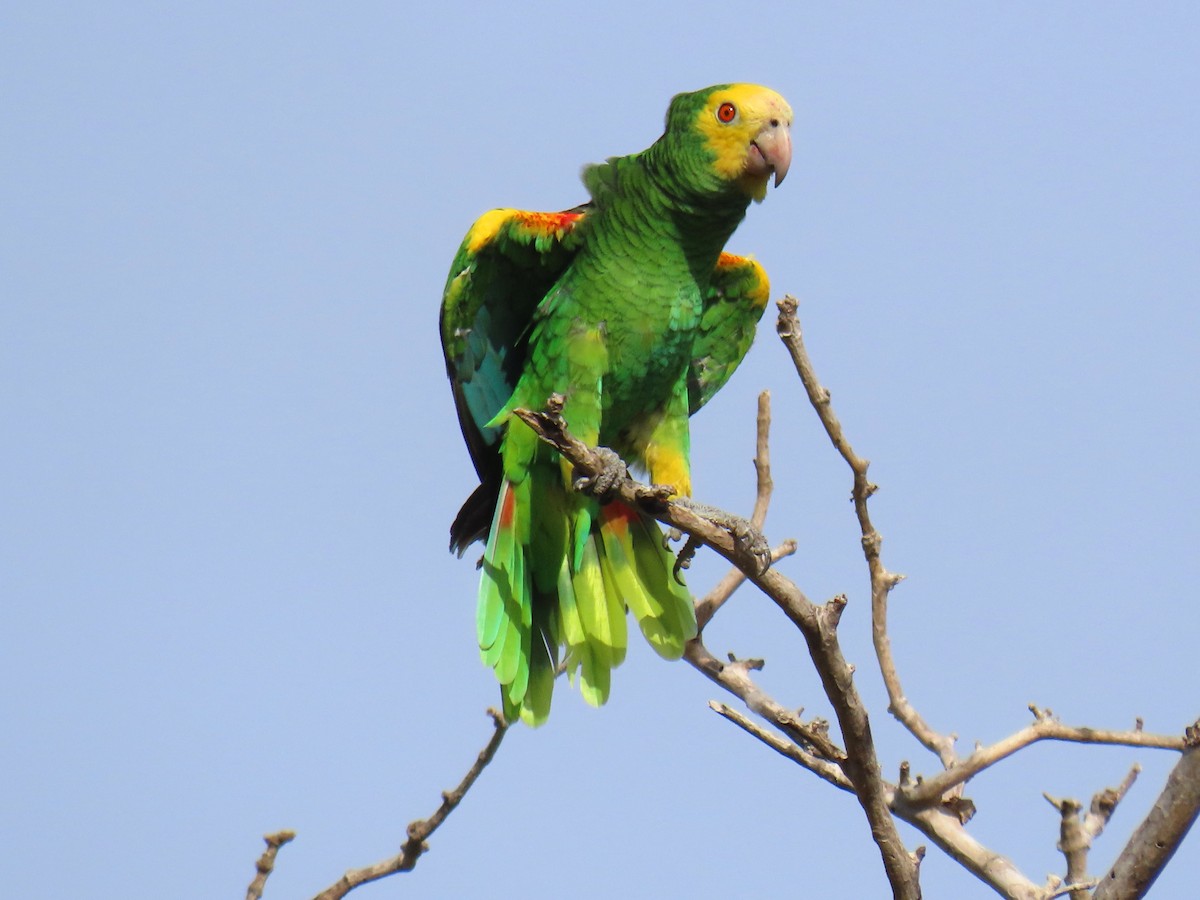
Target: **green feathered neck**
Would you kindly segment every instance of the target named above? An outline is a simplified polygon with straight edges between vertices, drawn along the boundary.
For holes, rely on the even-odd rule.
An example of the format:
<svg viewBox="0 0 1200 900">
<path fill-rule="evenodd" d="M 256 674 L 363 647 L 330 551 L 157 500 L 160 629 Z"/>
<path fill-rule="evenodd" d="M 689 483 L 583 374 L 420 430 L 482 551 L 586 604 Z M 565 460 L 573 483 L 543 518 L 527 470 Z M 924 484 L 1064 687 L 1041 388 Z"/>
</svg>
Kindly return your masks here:
<svg viewBox="0 0 1200 900">
<path fill-rule="evenodd" d="M 672 233 L 668 244 L 680 247 L 694 276 L 700 284 L 706 283 L 726 242 L 746 214 L 750 198 L 736 186 L 718 177 L 711 166 L 712 156 L 699 137 L 678 136 L 670 130 L 647 150 L 627 156 L 610 158 L 606 163 L 584 167 L 583 181 L 593 200 L 593 209 L 584 225 L 599 236 L 612 229 L 621 231 L 626 247 L 637 231 L 661 238 L 664 227 Z M 656 239 L 651 245 L 663 246 Z"/>
</svg>

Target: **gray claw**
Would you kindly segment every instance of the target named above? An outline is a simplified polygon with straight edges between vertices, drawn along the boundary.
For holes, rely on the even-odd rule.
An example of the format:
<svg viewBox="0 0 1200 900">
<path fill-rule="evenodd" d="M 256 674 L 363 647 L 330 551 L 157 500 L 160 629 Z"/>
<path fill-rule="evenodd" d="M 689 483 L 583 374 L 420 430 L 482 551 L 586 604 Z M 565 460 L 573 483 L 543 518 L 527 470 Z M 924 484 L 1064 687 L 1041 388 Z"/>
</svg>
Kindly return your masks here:
<svg viewBox="0 0 1200 900">
<path fill-rule="evenodd" d="M 771 564 L 771 548 L 765 536 L 746 519 L 715 507 L 695 502 L 687 498 L 678 498 L 675 502 L 685 506 L 717 526 L 729 532 L 737 548 L 754 556 L 758 564 L 758 575 L 765 573 Z"/>
<path fill-rule="evenodd" d="M 576 476 L 573 485 L 575 489 L 595 496 L 602 501 L 609 499 L 613 492 L 629 477 L 627 465 L 616 452 L 607 447 L 597 447 L 594 452 L 601 459 L 602 469 L 592 476 Z"/>
</svg>

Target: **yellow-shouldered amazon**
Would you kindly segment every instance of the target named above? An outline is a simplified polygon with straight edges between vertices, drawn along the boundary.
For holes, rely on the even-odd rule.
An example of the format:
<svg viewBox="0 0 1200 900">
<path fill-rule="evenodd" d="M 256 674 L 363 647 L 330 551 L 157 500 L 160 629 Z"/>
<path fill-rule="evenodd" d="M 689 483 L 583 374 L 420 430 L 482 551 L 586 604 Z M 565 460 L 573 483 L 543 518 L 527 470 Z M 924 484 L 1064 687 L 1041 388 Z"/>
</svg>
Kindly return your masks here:
<svg viewBox="0 0 1200 900">
<path fill-rule="evenodd" d="M 670 102 L 664 134 L 645 151 L 584 168 L 583 180 L 592 200 L 559 214 L 496 209 L 477 219 L 457 252 L 445 289 L 439 328 L 460 424 L 481 482 L 451 525 L 451 548 L 461 554 L 472 541 L 487 538 L 478 599 L 477 629 L 482 658 L 501 684 L 506 715 L 535 725 L 546 721 L 560 652 L 587 702 L 600 706 L 609 696 L 610 670 L 624 660 L 627 609 L 632 610 L 646 639 L 663 658 L 677 659 L 697 629 L 690 595 L 673 575 L 673 558 L 654 519 L 618 501 L 607 503 L 572 489 L 570 466 L 510 411 L 518 407 L 541 409 L 553 392 L 565 397 L 564 418 L 577 438 L 612 449 L 682 497 L 691 496 L 688 418 L 726 382 L 747 351 L 769 295 L 767 276 L 755 261 L 722 252 L 751 202 L 763 200 L 771 176 L 778 186 L 790 166 L 792 110 L 780 95 L 762 86 L 729 83 L 678 95 Z"/>
</svg>

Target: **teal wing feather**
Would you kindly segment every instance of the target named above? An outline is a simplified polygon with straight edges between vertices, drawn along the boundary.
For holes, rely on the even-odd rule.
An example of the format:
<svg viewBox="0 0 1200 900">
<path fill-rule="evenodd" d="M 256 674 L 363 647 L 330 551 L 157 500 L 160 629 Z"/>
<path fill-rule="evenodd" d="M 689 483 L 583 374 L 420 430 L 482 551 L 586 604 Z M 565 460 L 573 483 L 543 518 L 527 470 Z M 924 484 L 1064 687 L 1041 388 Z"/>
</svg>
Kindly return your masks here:
<svg viewBox="0 0 1200 900">
<path fill-rule="evenodd" d="M 693 349 L 693 358 L 688 377 L 689 415 L 700 409 L 728 380 L 747 352 L 753 340 L 757 324 L 765 309 L 769 294 L 769 280 L 761 265 L 749 258 L 722 252 L 705 296 L 701 321 Z"/>
<path fill-rule="evenodd" d="M 462 507 L 451 528 L 451 548 L 461 554 L 471 542 L 485 538 L 493 516 L 501 478 L 499 451 L 500 430 L 487 425 L 509 399 L 525 365 L 528 333 L 538 305 L 572 260 L 579 243 L 587 205 L 556 213 L 527 212 L 509 209 L 491 210 L 476 221 L 460 245 L 448 276 L 440 312 L 440 335 L 460 425 L 481 484 Z"/>
</svg>

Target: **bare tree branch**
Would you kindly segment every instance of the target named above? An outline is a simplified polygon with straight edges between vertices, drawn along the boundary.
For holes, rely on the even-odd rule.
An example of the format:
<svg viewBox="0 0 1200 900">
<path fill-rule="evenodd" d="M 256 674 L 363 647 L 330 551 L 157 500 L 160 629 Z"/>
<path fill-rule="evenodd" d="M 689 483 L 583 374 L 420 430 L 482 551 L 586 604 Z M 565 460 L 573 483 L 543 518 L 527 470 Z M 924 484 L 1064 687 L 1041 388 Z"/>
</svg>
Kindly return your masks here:
<svg viewBox="0 0 1200 900">
<path fill-rule="evenodd" d="M 763 391 L 758 395 L 756 422 L 756 450 L 754 461 L 756 472 L 756 498 L 750 521 L 755 528 L 760 530 L 764 527 L 774 485 L 771 473 L 769 445 L 771 418 L 770 395 L 769 391 Z"/>
<path fill-rule="evenodd" d="M 750 550 L 738 545 L 729 531 L 714 524 L 686 506 L 668 501 L 674 490 L 667 486 L 647 486 L 627 477 L 613 487 L 613 496 L 644 511 L 670 526 L 695 537 L 714 549 L 737 567 L 747 571 L 757 571 L 758 562 Z M 542 440 L 553 446 L 586 478 L 593 478 L 604 470 L 605 460 L 595 450 L 576 438 L 567 430 L 565 420 L 561 417 L 562 397 L 551 397 L 546 412 L 536 412 L 522 408 L 515 408 L 512 413 L 530 426 Z"/>
<path fill-rule="evenodd" d="M 256 864 L 256 874 L 247 890 L 246 900 L 261 900 L 267 879 L 273 871 L 277 854 L 280 848 L 295 838 L 295 832 L 290 830 L 284 830 L 266 835 L 262 838 L 268 845 Z"/>
<path fill-rule="evenodd" d="M 780 754 L 788 758 L 842 790 L 853 791 L 853 787 L 839 767 L 822 758 L 805 751 L 793 743 L 761 727 L 745 716 L 725 704 L 710 700 L 709 705 L 713 710 Z"/>
<path fill-rule="evenodd" d="M 897 816 L 920 830 L 953 859 L 1009 900 L 1047 900 L 1060 892 L 1061 879 L 1055 879 L 1050 887 L 1044 889 L 1030 880 L 1007 858 L 983 845 L 964 828 L 962 818 L 953 805 L 932 809 L 918 809 L 893 803 L 893 810 Z M 786 741 L 754 725 L 722 704 L 709 703 L 717 712 L 739 725 L 768 746 L 838 787 L 852 787 L 844 776 L 830 775 L 831 766 L 815 755 L 807 752 L 801 747 L 791 747 Z M 789 728 L 781 727 L 776 717 L 781 706 L 753 686 L 754 702 L 746 702 L 757 714 L 779 727 L 795 741 L 797 737 Z M 689 658 L 699 651 L 708 654 L 702 647 L 688 645 Z M 895 788 L 886 784 L 889 797 L 895 798 Z M 740 691 L 731 687 L 732 691 L 742 697 Z"/>
<path fill-rule="evenodd" d="M 442 794 L 442 804 L 428 819 L 412 821 L 407 828 L 407 838 L 397 855 L 370 866 L 348 871 L 339 881 L 317 894 L 314 900 L 338 900 L 360 885 L 400 872 L 411 870 L 428 847 L 426 840 L 459 804 L 467 792 L 494 756 L 509 726 L 502 715 L 494 709 L 488 709 L 494 725 L 493 734 L 457 787 Z"/>
<path fill-rule="evenodd" d="M 917 828 L 953 859 L 1008 900 L 1046 900 L 1046 891 L 1026 877 L 1010 859 L 986 847 L 968 832 L 957 814 L 937 807 L 915 811 L 908 809 L 897 810 L 897 815 Z"/>
<path fill-rule="evenodd" d="M 751 580 L 774 601 L 803 634 L 827 697 L 834 709 L 847 748 L 842 766 L 866 815 L 895 896 L 904 900 L 920 898 L 916 861 L 904 849 L 889 808 L 891 794 L 881 776 L 866 708 L 853 682 L 853 670 L 843 656 L 836 630 L 846 600 L 838 597 L 821 607 L 814 606 L 795 584 L 775 570 L 760 571 L 760 562 L 749 547 L 740 546 L 728 530 L 722 529 L 685 506 L 669 501 L 670 489 L 643 486 L 628 478 L 614 486 L 614 495 L 642 509 L 667 524 L 700 539 L 751 576 Z M 595 476 L 604 466 L 598 453 L 569 434 L 561 414 L 561 402 L 552 397 L 547 414 L 518 408 L 513 412 L 587 476 Z"/>
<path fill-rule="evenodd" d="M 688 537 L 677 561 L 683 566 L 701 545 L 707 544 L 735 566 L 695 607 L 699 634 L 685 646 L 684 659 L 701 673 L 738 698 L 773 731 L 721 702 L 709 702 L 712 709 L 761 743 L 838 788 L 854 793 L 865 813 L 895 898 L 920 900 L 919 871 L 926 848 L 907 853 L 896 830 L 897 817 L 915 827 L 962 866 L 1009 900 L 1047 900 L 1068 895 L 1074 900 L 1109 900 L 1142 897 L 1168 862 L 1200 811 L 1200 721 L 1183 738 L 1144 733 L 1140 719 L 1133 730 L 1117 731 L 1062 725 L 1049 710 L 1030 705 L 1034 723 L 961 759 L 954 748 L 955 735 L 936 732 L 905 697 L 890 646 L 887 621 L 889 593 L 904 577 L 885 568 L 881 554 L 882 538 L 871 522 L 867 501 L 878 488 L 867 477 L 869 462 L 855 453 L 832 406 L 829 392 L 818 380 L 803 343 L 795 298 L 781 300 L 777 329 L 831 443 L 852 470 L 852 499 L 870 576 L 872 637 L 891 712 L 924 747 L 936 755 L 944 768 L 931 778 L 914 777 L 907 762 L 901 764 L 898 784 L 882 778 L 868 715 L 840 647 L 838 627 L 847 599 L 841 595 L 818 607 L 795 584 L 767 565 L 795 552 L 794 540 L 769 550 L 760 534 L 773 493 L 769 451 L 770 395 L 764 391 L 758 398 L 755 463 L 757 495 L 749 522 L 700 504 L 672 502 L 671 487 L 638 484 L 626 474 L 602 492 L 643 510 Z M 1087 878 L 1087 854 L 1141 770 L 1135 765 L 1120 785 L 1097 792 L 1086 815 L 1078 801 L 1044 795 L 1060 814 L 1060 848 L 1067 861 L 1066 879 L 1052 874 L 1042 886 L 1026 877 L 1011 860 L 978 842 L 965 828 L 975 806 L 960 793 L 972 776 L 1042 739 L 1183 751 L 1155 806 L 1102 880 Z M 747 579 L 769 596 L 802 634 L 840 728 L 844 749 L 830 735 L 829 723 L 819 718 L 807 722 L 763 691 L 751 675 L 765 664 L 760 659 L 717 659 L 703 643 L 703 628 Z M 348 872 L 314 900 L 338 900 L 358 886 L 412 868 L 428 847 L 426 840 L 452 812 L 493 757 L 508 727 L 501 714 L 489 709 L 496 729 L 465 777 L 428 819 L 413 821 L 397 856 Z M 572 464 L 584 481 L 612 477 L 613 451 L 593 449 L 570 435 L 562 415 L 564 400 L 555 394 L 541 413 L 519 408 L 512 412 Z M 246 900 L 260 900 L 279 848 L 295 836 L 290 831 L 266 836 L 267 845 Z"/>
<path fill-rule="evenodd" d="M 700 672 L 742 700 L 748 708 L 784 732 L 803 749 L 810 750 L 815 755 L 841 765 L 845 758 L 846 753 L 829 739 L 825 723 L 803 723 L 799 717 L 761 690 L 749 675 L 750 671 L 762 668 L 762 660 L 731 660 L 726 664 L 713 656 L 700 639 L 696 637 L 685 646 L 684 659 Z"/>
<path fill-rule="evenodd" d="M 917 809 L 903 805 L 894 805 L 893 810 L 896 816 L 917 828 L 953 859 L 1008 900 L 1049 900 L 1064 893 L 1062 880 L 1054 877 L 1044 888 L 1027 878 L 1010 859 L 985 846 L 970 834 L 963 825 L 962 817 L 952 804 L 944 807 Z M 709 703 L 717 712 L 739 725 L 768 746 L 810 771 L 839 787 L 848 781 L 828 776 L 828 764 L 799 748 L 792 748 L 782 739 L 754 725 L 722 704 Z M 894 797 L 894 789 L 889 785 L 888 789 Z"/>
<path fill-rule="evenodd" d="M 1200 721 L 1188 728 L 1185 734 L 1186 747 L 1180 760 L 1169 774 L 1166 784 L 1146 818 L 1139 826 L 1095 891 L 1094 900 L 1135 900 L 1144 896 L 1170 860 L 1200 813 Z"/>
<path fill-rule="evenodd" d="M 1088 900 L 1095 882 L 1089 880 L 1087 873 L 1087 859 L 1094 840 L 1103 831 L 1116 807 L 1132 785 L 1140 771 L 1140 766 L 1135 764 L 1121 784 L 1115 788 L 1107 788 L 1094 795 L 1088 813 L 1081 817 L 1082 806 L 1077 800 L 1069 798 L 1058 799 L 1045 792 L 1043 796 L 1060 812 L 1060 839 L 1057 845 L 1067 862 L 1066 882 L 1071 888 L 1059 893 L 1069 893 L 1072 900 Z"/>
<path fill-rule="evenodd" d="M 1183 738 L 1148 733 L 1141 730 L 1117 731 L 1066 725 L 1055 719 L 1051 711 L 1030 705 L 1035 721 L 1019 731 L 987 747 L 980 747 L 952 767 L 914 784 L 902 787 L 901 792 L 904 802 L 915 806 L 937 803 L 947 791 L 965 782 L 990 766 L 1032 744 L 1044 740 L 1177 750 L 1183 750 Z"/>
<path fill-rule="evenodd" d="M 1082 892 L 1083 898 L 1091 897 L 1090 891 L 1095 888 L 1098 879 L 1089 879 L 1077 882 L 1073 881 L 1067 882 L 1052 878 L 1048 883 L 1044 893 L 1045 900 L 1053 900 L 1058 897 Z"/>
<path fill-rule="evenodd" d="M 771 420 L 770 393 L 764 390 L 758 396 L 756 423 L 756 451 L 754 459 L 756 474 L 756 498 L 752 514 L 749 521 L 753 528 L 761 530 L 765 522 L 773 492 L 773 481 L 770 468 L 769 439 Z M 696 604 L 697 628 L 701 632 L 720 608 L 746 580 L 746 574 L 739 568 L 735 567 L 729 571 L 712 591 Z M 797 543 L 789 539 L 773 550 L 771 556 L 772 565 L 780 559 L 795 552 Z"/>
<path fill-rule="evenodd" d="M 867 477 L 869 461 L 858 456 L 853 449 L 830 402 L 831 394 L 819 381 L 805 346 L 797 314 L 798 302 L 790 294 L 778 303 L 779 313 L 776 330 L 789 353 L 805 390 L 833 445 L 853 471 L 852 497 L 862 536 L 862 545 L 870 576 L 872 607 L 872 638 L 889 699 L 889 711 L 928 749 L 936 754 L 946 767 L 956 760 L 953 736 L 942 735 L 929 726 L 904 695 L 892 654 L 887 629 L 887 607 L 889 592 L 905 577 L 884 568 L 880 553 L 882 538 L 871 522 L 867 501 L 878 488 Z"/>
<path fill-rule="evenodd" d="M 1087 860 L 1091 845 L 1091 837 L 1084 827 L 1079 813 L 1083 806 L 1078 801 L 1072 798 L 1057 799 L 1044 791 L 1043 795 L 1060 813 L 1060 836 L 1056 846 L 1063 854 L 1067 863 L 1066 876 L 1067 883 L 1076 884 L 1084 882 L 1087 878 Z M 1082 888 L 1070 891 L 1070 900 L 1086 900 L 1091 891 Z"/>
<path fill-rule="evenodd" d="M 743 700 L 750 709 L 788 735 L 794 744 L 763 728 L 726 705 L 710 700 L 710 707 L 766 745 L 844 791 L 854 789 L 841 771 L 821 757 L 804 749 L 813 745 L 813 735 L 824 735 L 828 731 L 816 721 L 802 731 L 795 717 L 761 690 L 749 677 L 749 671 L 759 667 L 759 660 L 749 660 L 727 666 L 714 659 L 698 636 L 686 649 L 685 659 L 697 669 Z M 1004 896 L 1016 900 L 1048 900 L 1063 893 L 1061 879 L 1055 879 L 1049 888 L 1041 888 L 1023 875 L 1011 861 L 980 844 L 963 827 L 963 816 L 954 804 L 938 810 L 915 810 L 897 803 L 895 789 L 887 784 L 896 814 L 926 834 L 949 855 Z M 705 609 L 722 604 L 746 576 L 736 567 L 696 604 L 698 620 Z M 762 400 L 760 396 L 759 451 L 755 459 L 763 458 Z M 836 750 L 838 760 L 844 755 L 841 749 L 826 747 L 822 753 L 827 759 L 831 749 Z M 918 866 L 925 849 L 919 847 L 912 861 Z"/>
</svg>

